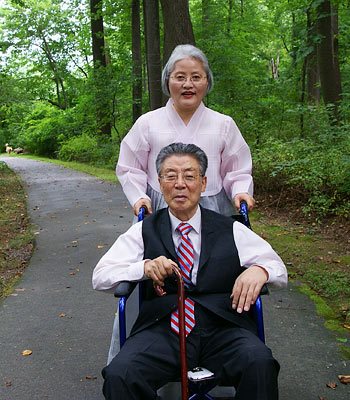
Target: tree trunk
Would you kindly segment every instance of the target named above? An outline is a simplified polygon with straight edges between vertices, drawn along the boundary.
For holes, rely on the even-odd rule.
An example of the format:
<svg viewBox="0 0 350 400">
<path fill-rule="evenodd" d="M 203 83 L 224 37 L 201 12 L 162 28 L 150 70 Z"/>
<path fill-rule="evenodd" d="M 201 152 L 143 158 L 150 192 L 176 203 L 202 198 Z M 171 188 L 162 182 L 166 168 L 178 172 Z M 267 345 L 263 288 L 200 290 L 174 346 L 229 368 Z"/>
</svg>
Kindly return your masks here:
<svg viewBox="0 0 350 400">
<path fill-rule="evenodd" d="M 328 0 L 324 0 L 319 5 L 317 9 L 318 16 L 317 25 L 317 30 L 321 40 L 318 45 L 317 51 L 321 85 L 322 96 L 326 105 L 333 105 L 330 117 L 331 117 L 332 122 L 338 123 L 340 118 L 339 113 L 339 107 L 341 99 L 341 82 L 339 65 L 338 60 L 338 43 L 336 37 L 338 33 L 337 18 L 337 9 L 331 6 L 331 2 Z"/>
<path fill-rule="evenodd" d="M 161 86 L 161 69 L 160 44 L 159 17 L 159 5 L 158 0 L 144 0 L 143 2 L 146 48 L 148 79 L 149 104 L 151 110 L 157 109 L 163 105 L 163 98 Z"/>
<path fill-rule="evenodd" d="M 307 71 L 307 57 L 305 57 L 303 63 L 302 69 L 301 84 L 301 95 L 300 102 L 303 107 L 305 103 L 306 80 Z M 304 112 L 300 112 L 300 135 L 303 139 L 305 135 L 304 128 Z"/>
<path fill-rule="evenodd" d="M 233 0 L 229 0 L 228 3 L 228 10 L 227 27 L 227 35 L 230 36 L 232 27 L 233 15 Z"/>
<path fill-rule="evenodd" d="M 42 48 L 48 60 L 49 65 L 53 73 L 56 89 L 57 98 L 57 102 L 53 101 L 48 101 L 52 104 L 63 110 L 68 107 L 68 100 L 65 89 L 64 83 L 62 77 L 61 77 L 57 67 L 57 64 L 53 56 L 49 45 L 44 35 L 42 33 L 40 34 L 43 44 Z"/>
<path fill-rule="evenodd" d="M 310 10 L 309 8 L 307 11 L 307 46 L 313 49 L 306 57 L 306 94 L 307 102 L 312 103 L 319 103 L 320 99 L 319 78 L 319 72 L 317 60 L 317 48 L 314 39 L 317 35 L 316 28 L 316 23 L 312 20 Z"/>
<path fill-rule="evenodd" d="M 210 14 L 209 10 L 210 6 L 210 0 L 202 0 L 202 38 L 208 38 L 209 32 L 210 23 L 209 22 L 210 18 Z"/>
<path fill-rule="evenodd" d="M 103 17 L 103 0 L 90 0 L 91 26 L 92 47 L 94 71 L 95 104 L 96 114 L 97 131 L 102 134 L 102 137 L 111 137 L 111 115 L 110 108 L 111 108 L 108 91 L 108 83 L 109 85 L 107 62 L 104 36 Z"/>
<path fill-rule="evenodd" d="M 179 0 L 175 1 L 171 0 L 161 0 L 164 29 L 164 38 L 163 59 L 165 63 L 175 47 L 180 44 L 191 44 L 195 45 L 195 40 L 191 21 L 190 17 L 188 0 Z"/>
<path fill-rule="evenodd" d="M 92 45 L 93 61 L 95 69 L 101 66 L 106 67 L 107 63 L 106 61 L 105 48 L 104 34 L 103 17 L 102 4 L 103 6 L 103 0 L 90 0 L 91 20 L 91 27 Z"/>
<path fill-rule="evenodd" d="M 132 64 L 133 86 L 132 97 L 133 95 L 133 123 L 141 116 L 142 112 L 142 68 L 141 45 L 140 22 L 140 0 L 133 0 L 132 3 Z"/>
</svg>

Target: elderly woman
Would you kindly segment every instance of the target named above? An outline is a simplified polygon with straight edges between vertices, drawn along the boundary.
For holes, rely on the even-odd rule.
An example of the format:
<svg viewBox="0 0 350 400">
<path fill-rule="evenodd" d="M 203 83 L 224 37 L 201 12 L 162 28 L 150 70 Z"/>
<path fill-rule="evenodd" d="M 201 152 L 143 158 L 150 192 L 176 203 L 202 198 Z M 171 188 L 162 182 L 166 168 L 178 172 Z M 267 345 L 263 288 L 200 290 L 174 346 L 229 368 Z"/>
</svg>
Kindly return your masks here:
<svg viewBox="0 0 350 400">
<path fill-rule="evenodd" d="M 180 45 L 175 48 L 162 72 L 162 90 L 170 98 L 166 106 L 147 113 L 140 117 L 122 141 L 116 172 L 125 194 L 133 208 L 135 216 L 141 206 L 146 206 L 148 213 L 166 206 L 159 186 L 155 163 L 156 157 L 163 147 L 174 142 L 193 143 L 202 148 L 208 156 L 209 163 L 207 173 L 208 183 L 206 191 L 202 194 L 201 205 L 227 216 L 235 213 L 234 207 L 239 208 L 240 201 L 246 200 L 250 209 L 254 206 L 253 191 L 253 182 L 251 174 L 252 164 L 249 148 L 232 118 L 207 108 L 202 101 L 213 85 L 213 76 L 206 57 L 202 51 L 191 45 Z"/>
</svg>

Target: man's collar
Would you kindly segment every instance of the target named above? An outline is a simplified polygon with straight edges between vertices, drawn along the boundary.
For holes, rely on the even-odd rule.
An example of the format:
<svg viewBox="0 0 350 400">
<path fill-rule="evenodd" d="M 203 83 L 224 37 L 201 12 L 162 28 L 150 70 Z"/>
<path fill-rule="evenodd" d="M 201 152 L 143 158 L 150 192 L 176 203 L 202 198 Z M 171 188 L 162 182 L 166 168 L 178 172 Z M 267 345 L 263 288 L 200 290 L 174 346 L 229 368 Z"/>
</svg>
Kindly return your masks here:
<svg viewBox="0 0 350 400">
<path fill-rule="evenodd" d="M 168 209 L 168 213 L 170 218 L 172 230 L 173 233 L 181 222 L 188 222 L 199 235 L 201 228 L 201 209 L 199 205 L 198 206 L 196 212 L 192 218 L 191 218 L 187 221 L 182 221 L 177 218 L 170 212 L 169 207 Z"/>
</svg>

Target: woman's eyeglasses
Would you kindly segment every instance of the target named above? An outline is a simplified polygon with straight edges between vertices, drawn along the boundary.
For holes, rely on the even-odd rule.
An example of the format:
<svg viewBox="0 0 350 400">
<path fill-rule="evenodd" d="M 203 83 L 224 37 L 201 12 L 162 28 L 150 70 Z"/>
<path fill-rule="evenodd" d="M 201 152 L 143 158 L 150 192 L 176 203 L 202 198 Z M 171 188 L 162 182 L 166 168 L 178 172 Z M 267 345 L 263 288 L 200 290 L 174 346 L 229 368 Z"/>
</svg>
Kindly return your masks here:
<svg viewBox="0 0 350 400">
<path fill-rule="evenodd" d="M 170 76 L 171 79 L 177 83 L 182 84 L 186 82 L 187 82 L 188 78 L 192 83 L 200 83 L 204 80 L 207 79 L 207 76 L 203 76 L 199 74 L 196 74 L 189 76 L 182 74 L 176 74 L 178 75 L 174 75 Z"/>
</svg>

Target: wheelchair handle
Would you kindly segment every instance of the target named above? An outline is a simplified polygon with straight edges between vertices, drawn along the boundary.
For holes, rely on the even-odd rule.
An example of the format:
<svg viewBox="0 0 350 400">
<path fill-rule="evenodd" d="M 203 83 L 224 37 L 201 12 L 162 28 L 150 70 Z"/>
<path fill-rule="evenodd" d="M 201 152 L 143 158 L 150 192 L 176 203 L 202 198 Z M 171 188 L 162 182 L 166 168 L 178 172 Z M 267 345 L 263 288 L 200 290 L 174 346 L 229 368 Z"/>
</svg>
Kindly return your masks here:
<svg viewBox="0 0 350 400">
<path fill-rule="evenodd" d="M 244 224 L 250 229 L 251 229 L 251 225 L 249 219 L 248 210 L 248 206 L 246 201 L 242 201 L 240 204 L 240 211 L 239 211 L 242 216 L 244 220 Z"/>
<path fill-rule="evenodd" d="M 138 222 L 143 220 L 145 216 L 146 212 L 147 214 L 147 208 L 145 206 L 141 206 L 143 207 L 140 207 L 138 215 Z"/>
</svg>

